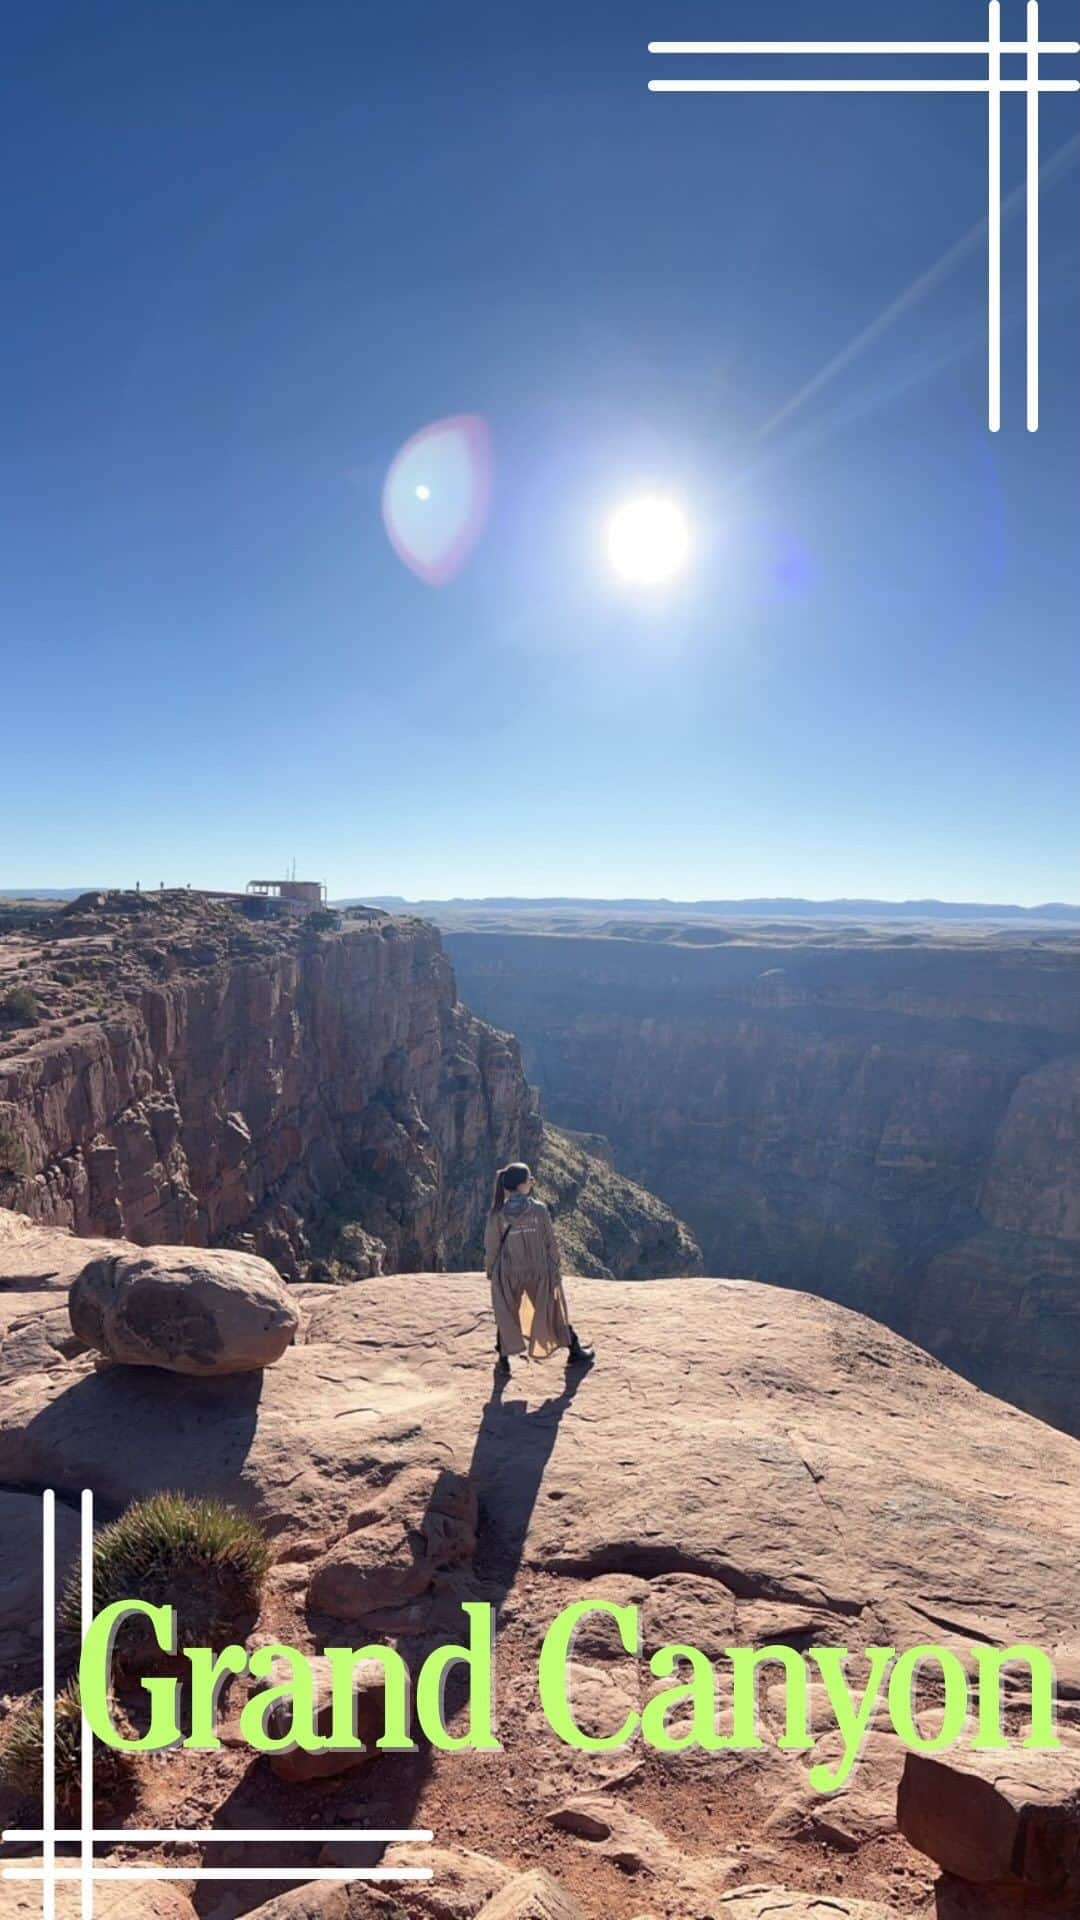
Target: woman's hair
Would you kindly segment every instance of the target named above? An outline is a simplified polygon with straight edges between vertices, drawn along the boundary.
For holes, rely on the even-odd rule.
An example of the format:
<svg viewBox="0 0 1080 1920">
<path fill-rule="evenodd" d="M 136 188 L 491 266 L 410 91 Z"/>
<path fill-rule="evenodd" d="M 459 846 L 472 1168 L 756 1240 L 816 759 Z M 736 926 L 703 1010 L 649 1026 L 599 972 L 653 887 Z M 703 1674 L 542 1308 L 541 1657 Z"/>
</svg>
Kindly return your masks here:
<svg viewBox="0 0 1080 1920">
<path fill-rule="evenodd" d="M 532 1177 L 530 1168 L 524 1163 L 511 1163 L 497 1172 L 491 1209 L 494 1214 L 502 1210 L 507 1195 L 516 1192 Z"/>
</svg>

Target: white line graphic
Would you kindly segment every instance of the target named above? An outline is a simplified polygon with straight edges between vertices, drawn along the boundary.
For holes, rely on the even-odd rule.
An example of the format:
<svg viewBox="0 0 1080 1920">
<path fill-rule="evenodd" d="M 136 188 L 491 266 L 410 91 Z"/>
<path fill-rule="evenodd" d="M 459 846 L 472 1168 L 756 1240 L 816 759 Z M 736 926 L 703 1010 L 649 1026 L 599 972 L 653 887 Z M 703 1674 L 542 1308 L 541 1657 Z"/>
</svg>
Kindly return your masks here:
<svg viewBox="0 0 1080 1920">
<path fill-rule="evenodd" d="M 953 55 L 984 56 L 988 49 L 986 41 L 949 42 L 879 41 L 757 42 L 716 41 L 657 41 L 649 43 L 649 52 L 656 55 L 833 55 Z M 1080 42 L 1076 41 L 1040 42 L 1037 49 L 1041 55 L 1068 55 L 1080 52 Z M 1029 40 L 1001 43 L 1001 53 L 1026 55 L 1029 50 Z"/>
<path fill-rule="evenodd" d="M 1027 422 L 1030 433 L 1038 432 L 1040 409 L 1040 204 L 1039 181 L 1040 130 L 1039 71 L 1039 0 L 1029 0 L 1028 13 L 1027 190 L 1028 245 L 1027 250 Z"/>
<path fill-rule="evenodd" d="M 295 1881 L 406 1881 L 429 1880 L 434 1876 L 431 1868 L 328 1868 L 236 1867 L 230 1868 L 174 1867 L 110 1867 L 93 1865 L 92 1882 L 125 1881 Z M 56 1866 L 49 1877 L 43 1867 L 4 1868 L 2 1877 L 16 1881 L 43 1881 L 47 1892 L 56 1881 L 83 1881 L 83 1867 Z M 267 1840 L 291 1839 L 292 1835 L 267 1833 L 261 1837 Z M 226 1837 L 225 1833 L 209 1833 L 202 1837 L 220 1839 Z M 358 1832 L 351 1837 L 362 1840 L 365 1836 Z"/>
<path fill-rule="evenodd" d="M 79 1790 L 80 1826 L 60 1829 L 56 1825 L 56 1495 L 48 1488 L 42 1498 L 42 1827 L 10 1828 L 0 1833 L 3 1844 L 42 1843 L 42 1865 L 3 1865 L 0 1879 L 41 1884 L 43 1920 L 55 1920 L 57 1883 L 79 1884 L 81 1920 L 93 1920 L 94 1888 L 97 1883 L 162 1881 L 413 1882 L 432 1880 L 433 1870 L 427 1867 L 284 1868 L 280 1867 L 103 1866 L 94 1861 L 95 1844 L 168 1845 L 240 1844 L 431 1843 L 434 1834 L 428 1829 L 345 1828 L 291 1829 L 95 1829 L 93 1821 L 93 1735 L 84 1715 L 81 1726 Z M 86 1488 L 80 1499 L 80 1607 L 83 1640 L 93 1619 L 93 1492 Z M 79 1843 L 78 1864 L 60 1864 L 56 1856 L 57 1843 Z"/>
<path fill-rule="evenodd" d="M 988 262 L 989 372 L 988 418 L 990 432 L 997 433 L 1001 428 L 1002 337 L 1002 261 L 1001 62 L 1001 0 L 991 0 L 989 11 L 989 63 Z"/>
<path fill-rule="evenodd" d="M 55 1707 L 56 1677 L 55 1594 L 55 1493 L 48 1489 L 42 1498 L 42 1582 L 43 1604 L 42 1665 L 42 1720 L 43 1848 L 44 1870 L 43 1908 L 44 1920 L 55 1920 Z"/>
<path fill-rule="evenodd" d="M 986 41 L 652 41 L 648 49 L 653 55 L 730 56 L 962 56 L 986 58 L 986 79 L 896 78 L 683 78 L 650 80 L 649 90 L 656 93 L 737 94 L 859 94 L 986 95 L 988 99 L 988 421 L 992 433 L 1001 431 L 1002 351 L 1002 220 L 1001 95 L 1023 93 L 1027 101 L 1027 426 L 1034 434 L 1040 427 L 1040 95 L 1080 92 L 1080 79 L 1043 78 L 1040 62 L 1044 56 L 1072 56 L 1080 52 L 1079 41 L 1040 41 L 1039 0 L 1027 0 L 1027 40 L 1003 42 L 1001 0 L 990 0 Z M 1011 54 L 1026 58 L 1025 78 L 1003 78 L 1002 59 Z"/>
<path fill-rule="evenodd" d="M 94 1829 L 91 1836 L 95 1843 L 152 1843 L 186 1845 L 200 1844 L 205 1841 L 254 1844 L 286 1838 L 297 1843 L 339 1841 L 378 1842 L 429 1842 L 434 1838 L 431 1830 L 364 1829 L 319 1827 L 314 1829 L 291 1829 L 280 1832 L 263 1829 Z M 41 1829 L 10 1829 L 3 1831 L 4 1843 L 21 1844 L 42 1841 L 43 1835 Z M 83 1839 L 82 1827 L 70 1829 L 55 1829 L 53 1838 L 58 1842 L 74 1842 Z"/>
<path fill-rule="evenodd" d="M 658 93 L 853 93 L 986 94 L 991 90 L 988 81 L 973 79 L 821 79 L 710 79 L 690 80 L 683 79 L 650 81 L 649 90 Z M 1035 85 L 1026 80 L 1002 79 L 1000 90 L 1007 93 L 1074 93 L 1080 90 L 1080 81 L 1042 80 Z"/>
<path fill-rule="evenodd" d="M 81 1888 L 80 1900 L 82 1920 L 92 1920 L 94 1899 L 94 1857 L 92 1833 L 94 1820 L 93 1781 L 93 1745 L 91 1728 L 86 1716 L 82 1713 L 80 1733 L 80 1813 L 81 1827 L 79 1876 Z M 81 1501 L 80 1572 L 81 1644 L 89 1632 L 93 1618 L 94 1560 L 94 1518 L 92 1489 L 83 1490 Z"/>
</svg>

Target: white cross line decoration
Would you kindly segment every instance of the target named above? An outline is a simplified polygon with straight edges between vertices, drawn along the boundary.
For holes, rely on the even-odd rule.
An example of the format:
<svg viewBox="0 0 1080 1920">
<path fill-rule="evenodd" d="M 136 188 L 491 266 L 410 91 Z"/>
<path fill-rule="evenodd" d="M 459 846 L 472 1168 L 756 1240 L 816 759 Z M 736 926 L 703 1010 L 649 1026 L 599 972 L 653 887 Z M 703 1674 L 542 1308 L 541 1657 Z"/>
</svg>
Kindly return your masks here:
<svg viewBox="0 0 1080 1920">
<path fill-rule="evenodd" d="M 1043 56 L 1077 55 L 1080 41 L 1040 42 L 1038 0 L 1028 0 L 1026 41 L 1002 41 L 1001 0 L 990 0 L 987 41 L 657 41 L 649 44 L 654 55 L 771 56 L 975 56 L 987 59 L 986 79 L 714 78 L 653 79 L 648 89 L 657 93 L 853 93 L 984 94 L 988 96 L 988 200 L 989 428 L 995 434 L 1001 429 L 1002 354 L 1002 217 L 1001 98 L 1004 93 L 1024 93 L 1027 99 L 1027 419 L 1029 432 L 1038 432 L 1040 417 L 1040 95 L 1080 92 L 1080 79 L 1043 79 L 1040 63 Z M 1026 77 L 1013 79 L 1002 78 L 1002 58 L 1009 55 L 1026 55 Z"/>
<path fill-rule="evenodd" d="M 54 1490 L 45 1490 L 42 1501 L 42 1827 L 4 1830 L 0 1838 L 7 1845 L 42 1844 L 42 1866 L 4 1865 L 0 1879 L 41 1883 L 43 1920 L 56 1920 L 56 1887 L 61 1881 L 78 1883 L 80 1920 L 93 1920 L 96 1883 L 173 1881 L 376 1882 L 431 1881 L 434 1872 L 428 1867 L 305 1868 L 263 1867 L 101 1866 L 93 1858 L 96 1843 L 173 1846 L 227 1841 L 231 1843 L 431 1842 L 431 1830 L 345 1829 L 234 1830 L 229 1828 L 197 1830 L 95 1829 L 93 1817 L 93 1734 L 84 1714 L 81 1723 L 80 1772 L 80 1824 L 76 1829 L 56 1827 L 56 1507 Z M 85 1489 L 81 1497 L 80 1560 L 82 1639 L 93 1620 L 93 1492 Z M 78 1864 L 58 1864 L 57 1843 L 79 1843 Z"/>
</svg>

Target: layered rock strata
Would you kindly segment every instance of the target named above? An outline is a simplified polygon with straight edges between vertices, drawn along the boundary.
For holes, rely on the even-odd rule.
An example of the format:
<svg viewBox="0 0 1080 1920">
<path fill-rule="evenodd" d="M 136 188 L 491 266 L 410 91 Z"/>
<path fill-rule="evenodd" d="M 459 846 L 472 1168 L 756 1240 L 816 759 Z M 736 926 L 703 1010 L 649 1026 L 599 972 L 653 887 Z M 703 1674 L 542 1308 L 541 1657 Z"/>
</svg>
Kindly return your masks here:
<svg viewBox="0 0 1080 1920">
<path fill-rule="evenodd" d="M 1080 1430 L 1080 941 L 1064 933 L 1045 937 L 831 928 L 616 925 L 592 936 L 458 930 L 446 935 L 463 994 L 482 1016 L 514 1031 L 551 1121 L 608 1137 L 620 1169 L 661 1197 L 691 1227 L 711 1268 L 820 1292 L 888 1323 L 985 1387 L 1070 1430 Z"/>
</svg>

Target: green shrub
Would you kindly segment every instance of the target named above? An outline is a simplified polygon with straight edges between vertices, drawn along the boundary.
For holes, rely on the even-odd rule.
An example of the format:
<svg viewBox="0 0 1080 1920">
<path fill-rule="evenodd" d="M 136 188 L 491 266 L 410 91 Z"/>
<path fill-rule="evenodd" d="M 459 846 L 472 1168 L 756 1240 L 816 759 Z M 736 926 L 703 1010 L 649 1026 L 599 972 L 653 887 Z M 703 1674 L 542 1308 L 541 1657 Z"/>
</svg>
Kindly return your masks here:
<svg viewBox="0 0 1080 1920">
<path fill-rule="evenodd" d="M 257 1615 L 262 1586 L 270 1561 L 269 1548 L 257 1524 L 237 1510 L 217 1501 L 164 1491 L 134 1505 L 95 1536 L 93 1558 L 93 1607 L 95 1614 L 119 1599 L 137 1599 L 174 1608 L 177 1620 L 177 1646 L 195 1645 L 219 1648 L 246 1634 Z M 120 1629 L 115 1656 L 124 1663 L 144 1662 L 158 1652 L 148 1622 L 133 1620 Z M 62 1596 L 59 1616 L 64 1629 L 77 1636 L 80 1629 L 80 1585 L 77 1573 Z"/>
<path fill-rule="evenodd" d="M 26 987 L 22 986 L 11 989 L 0 997 L 0 1024 L 15 1026 L 33 1025 L 37 1023 L 39 1015 L 38 1003 L 34 994 Z"/>
<path fill-rule="evenodd" d="M 28 1156 L 25 1144 L 19 1135 L 10 1128 L 0 1124 L 0 1176 L 7 1174 L 21 1175 L 28 1170 Z"/>
<path fill-rule="evenodd" d="M 43 1780 L 44 1716 L 40 1693 L 14 1712 L 0 1754 L 0 1782 L 8 1791 L 40 1803 Z M 81 1710 L 77 1682 L 71 1682 L 55 1699 L 55 1775 L 57 1808 L 66 1813 L 80 1810 Z M 116 1795 L 134 1776 L 130 1756 L 94 1742 L 94 1789 L 108 1800 Z"/>
</svg>

